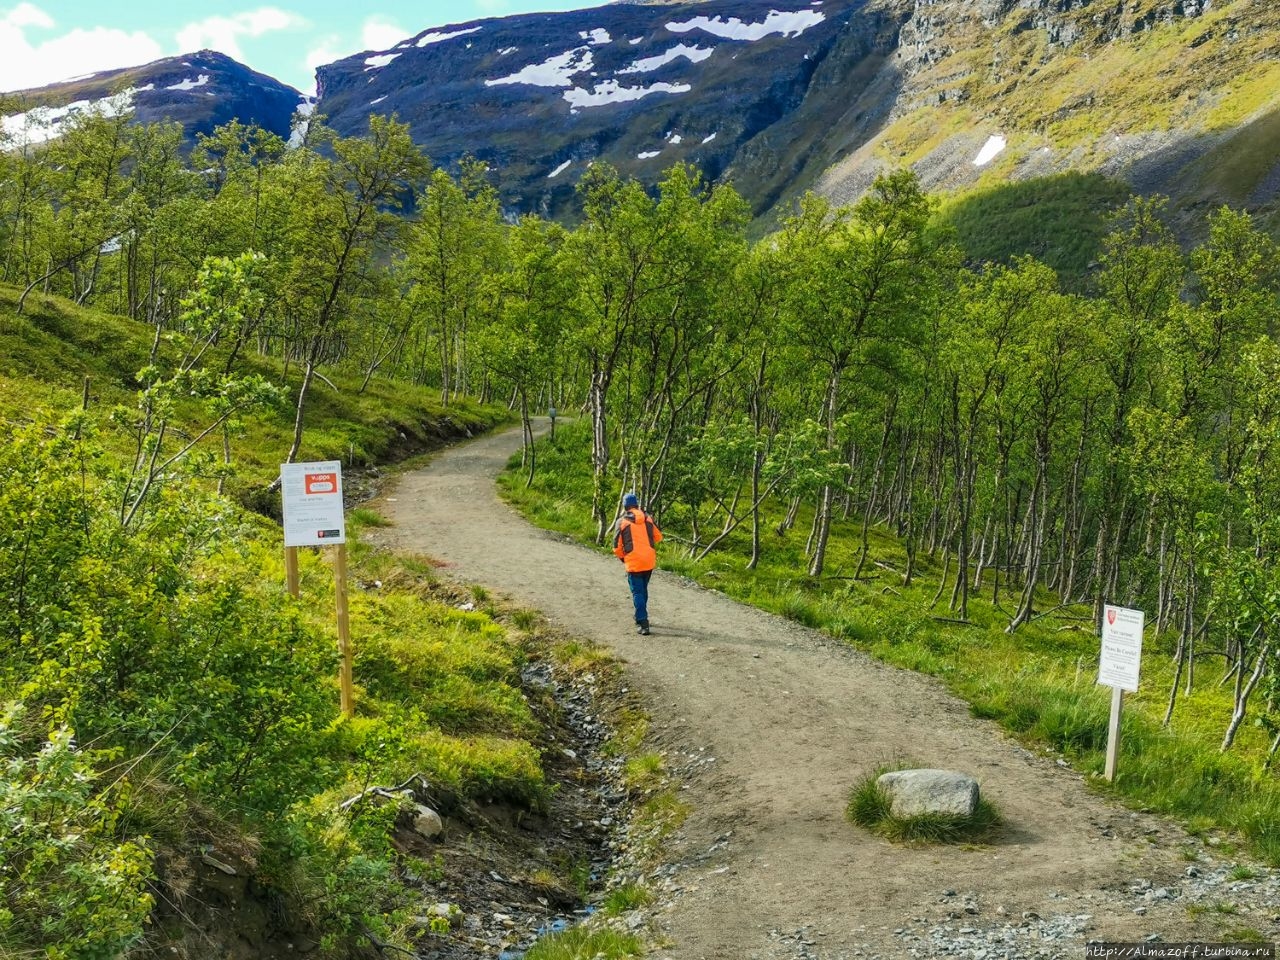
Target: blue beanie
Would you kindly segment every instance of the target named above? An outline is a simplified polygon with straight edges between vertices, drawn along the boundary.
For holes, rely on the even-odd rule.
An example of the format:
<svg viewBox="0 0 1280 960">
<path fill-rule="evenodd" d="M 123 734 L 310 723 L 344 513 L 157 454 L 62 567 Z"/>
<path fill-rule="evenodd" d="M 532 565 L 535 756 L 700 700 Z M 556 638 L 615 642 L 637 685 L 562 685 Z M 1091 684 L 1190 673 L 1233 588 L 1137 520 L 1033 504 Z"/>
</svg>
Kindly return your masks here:
<svg viewBox="0 0 1280 960">
<path fill-rule="evenodd" d="M 628 492 L 623 499 L 623 506 L 628 509 L 633 508 L 637 508 L 639 505 L 639 500 L 637 494 L 633 492 Z"/>
</svg>

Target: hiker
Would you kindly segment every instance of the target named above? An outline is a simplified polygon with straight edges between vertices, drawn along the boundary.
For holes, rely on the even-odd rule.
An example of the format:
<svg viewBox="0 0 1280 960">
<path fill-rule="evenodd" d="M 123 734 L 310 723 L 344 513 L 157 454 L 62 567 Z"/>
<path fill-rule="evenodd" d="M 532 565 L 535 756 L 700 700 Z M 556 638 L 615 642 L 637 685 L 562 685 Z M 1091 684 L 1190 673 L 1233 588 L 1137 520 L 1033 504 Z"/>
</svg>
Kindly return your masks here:
<svg viewBox="0 0 1280 960">
<path fill-rule="evenodd" d="M 613 553 L 624 563 L 635 609 L 635 619 L 638 633 L 646 636 L 650 634 L 647 605 L 649 580 L 656 563 L 656 545 L 662 541 L 662 534 L 651 518 L 640 509 L 638 495 L 630 491 L 623 499 L 624 514 L 619 518 Z"/>
</svg>

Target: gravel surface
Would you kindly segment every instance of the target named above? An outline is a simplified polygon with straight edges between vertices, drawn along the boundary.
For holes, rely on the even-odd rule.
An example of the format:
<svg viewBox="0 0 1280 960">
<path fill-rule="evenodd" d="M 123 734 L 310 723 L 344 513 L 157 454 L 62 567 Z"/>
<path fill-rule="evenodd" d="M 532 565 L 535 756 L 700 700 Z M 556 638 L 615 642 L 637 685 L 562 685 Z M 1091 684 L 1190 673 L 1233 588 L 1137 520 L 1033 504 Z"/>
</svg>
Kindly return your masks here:
<svg viewBox="0 0 1280 960">
<path fill-rule="evenodd" d="M 1085 941 L 1214 941 L 1251 931 L 1280 939 L 1280 882 L 1273 870 L 1250 875 L 1221 847 L 1203 843 L 1167 821 L 1113 804 L 1057 758 L 1030 752 L 981 719 L 932 679 L 887 666 L 788 621 L 756 611 L 660 571 L 651 588 L 652 637 L 635 636 L 622 572 L 615 559 L 530 526 L 497 499 L 492 481 L 521 439 L 514 430 L 449 449 L 421 470 L 404 475 L 376 504 L 394 524 L 376 533 L 389 546 L 432 556 L 448 573 L 543 611 L 570 634 L 600 641 L 626 661 L 628 680 L 653 719 L 650 746 L 665 753 L 693 813 L 669 843 L 670 863 L 645 877 L 659 895 L 649 908 L 613 921 L 649 935 L 661 960 L 764 960 L 929 957 L 1022 958 L 1082 956 Z M 848 825 L 842 814 L 853 783 L 887 759 L 958 770 L 976 777 L 1007 823 L 989 845 L 955 848 L 897 846 Z M 627 825 L 610 823 L 610 840 L 626 874 Z"/>
</svg>

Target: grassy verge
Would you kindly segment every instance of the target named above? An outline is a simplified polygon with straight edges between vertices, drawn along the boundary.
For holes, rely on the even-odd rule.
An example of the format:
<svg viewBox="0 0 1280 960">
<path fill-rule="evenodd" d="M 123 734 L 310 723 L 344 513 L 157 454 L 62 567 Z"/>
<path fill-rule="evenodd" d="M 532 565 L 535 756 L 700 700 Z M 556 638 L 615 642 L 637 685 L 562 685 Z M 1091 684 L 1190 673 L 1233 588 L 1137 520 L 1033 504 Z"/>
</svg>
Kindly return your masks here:
<svg viewBox="0 0 1280 960">
<path fill-rule="evenodd" d="M 768 515 L 762 562 L 755 571 L 746 570 L 748 532 L 744 529 L 702 562 L 694 562 L 671 541 L 660 553 L 660 565 L 750 604 L 826 632 L 895 665 L 933 675 L 970 704 L 975 715 L 995 720 L 1027 741 L 1058 752 L 1084 773 L 1102 773 L 1110 695 L 1095 684 L 1099 643 L 1079 609 L 1062 609 L 1046 614 L 1012 635 L 1004 634 L 1015 599 L 987 579 L 970 603 L 970 625 L 947 623 L 946 601 L 932 605 L 942 570 L 927 557 L 919 558 L 915 582 L 904 588 L 899 574 L 907 559 L 901 545 L 885 531 L 872 530 L 870 577 L 853 581 L 861 528 L 851 520 L 834 525 L 825 576 L 817 581 L 805 576 L 804 544 L 811 516 L 802 512 L 791 531 L 777 533 L 778 515 Z M 1217 684 L 1217 677 L 1203 677 L 1189 696 L 1180 694 L 1170 727 L 1161 724 L 1172 680 L 1171 647 L 1163 637 L 1149 637 L 1144 647 L 1141 690 L 1126 699 L 1119 773 L 1110 789 L 1137 807 L 1181 818 L 1193 832 L 1220 831 L 1236 836 L 1252 853 L 1275 865 L 1280 862 L 1280 779 L 1261 768 L 1269 738 L 1263 728 L 1242 729 L 1232 753 L 1218 750 L 1231 705 L 1230 691 Z M 501 481 L 505 496 L 536 524 L 588 541 L 592 535 L 586 423 L 566 423 L 557 431 L 556 443 L 542 445 L 534 484 L 526 488 L 520 471 L 511 469 Z M 665 529 L 681 533 L 679 512 L 664 518 Z M 1059 600 L 1043 593 L 1037 606 L 1049 612 Z"/>
</svg>

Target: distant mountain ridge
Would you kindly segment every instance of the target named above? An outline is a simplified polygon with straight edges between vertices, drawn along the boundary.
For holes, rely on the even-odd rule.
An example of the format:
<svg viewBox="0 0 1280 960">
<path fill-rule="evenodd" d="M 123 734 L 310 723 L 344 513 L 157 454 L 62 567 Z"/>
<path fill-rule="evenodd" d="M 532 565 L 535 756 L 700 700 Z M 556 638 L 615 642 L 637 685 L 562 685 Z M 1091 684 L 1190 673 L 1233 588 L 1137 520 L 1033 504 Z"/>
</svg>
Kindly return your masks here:
<svg viewBox="0 0 1280 960">
<path fill-rule="evenodd" d="M 59 126 L 70 114 L 100 104 L 102 109 L 132 108 L 138 122 L 175 121 L 181 123 L 190 139 L 235 119 L 255 124 L 288 139 L 294 112 L 307 99 L 299 91 L 215 51 L 203 50 L 134 67 L 100 72 L 11 95 L 21 103 L 31 104 L 31 110 L 4 118 L 4 130 L 19 141 L 28 138 L 39 141 L 56 135 Z"/>
<path fill-rule="evenodd" d="M 576 181 L 591 162 L 606 161 L 650 184 L 675 160 L 696 164 L 711 180 L 731 180 L 763 217 L 811 187 L 842 201 L 853 198 L 882 170 L 910 164 L 930 189 L 962 191 L 1072 170 L 1096 171 L 1126 179 L 1139 191 L 1169 193 L 1187 211 L 1229 202 L 1280 221 L 1280 6 L 1259 0 L 630 0 L 584 10 L 483 19 L 425 29 L 386 50 L 365 51 L 318 68 L 318 113 L 343 136 L 361 134 L 372 114 L 396 114 L 434 161 L 447 167 L 470 154 L 492 165 L 507 212 L 573 218 Z M 284 133 L 301 94 L 222 57 L 225 82 L 204 53 L 28 92 L 33 99 L 57 106 L 113 84 L 131 84 L 139 119 L 180 119 L 192 134 L 233 116 Z M 211 77 L 204 88 L 181 87 L 205 73 Z"/>
</svg>

